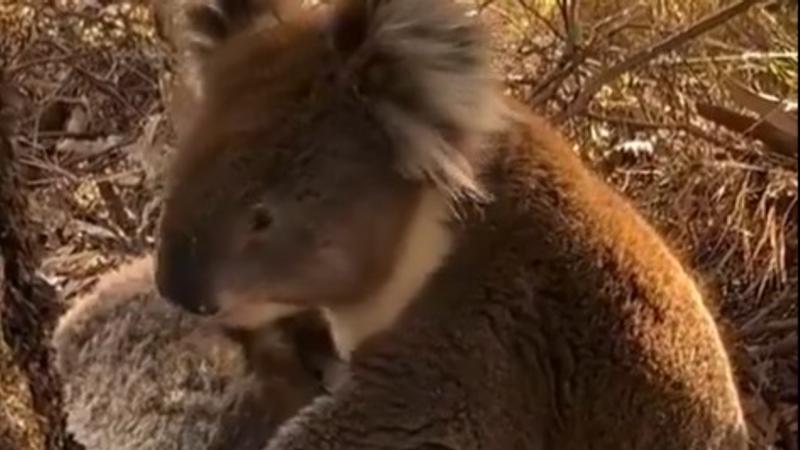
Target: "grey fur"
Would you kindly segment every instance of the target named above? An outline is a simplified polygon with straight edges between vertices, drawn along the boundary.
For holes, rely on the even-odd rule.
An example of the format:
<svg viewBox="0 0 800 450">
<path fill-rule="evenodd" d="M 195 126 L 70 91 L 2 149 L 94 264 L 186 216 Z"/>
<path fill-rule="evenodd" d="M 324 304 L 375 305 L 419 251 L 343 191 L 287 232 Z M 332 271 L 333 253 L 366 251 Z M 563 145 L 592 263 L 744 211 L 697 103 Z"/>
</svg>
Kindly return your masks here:
<svg viewBox="0 0 800 450">
<path fill-rule="evenodd" d="M 122 267 L 117 271 L 103 277 L 94 291 L 76 302 L 60 321 L 53 339 L 57 364 L 64 381 L 68 431 L 89 450 L 115 450 L 258 449 L 265 443 L 283 417 L 264 377 L 251 375 L 241 346 L 223 335 L 212 324 L 187 314 L 163 301 L 155 293 L 150 258 L 144 258 Z M 295 388 L 290 382 L 278 385 L 288 397 Z M 274 351 L 275 346 L 264 343 L 258 352 Z M 278 383 L 279 373 L 271 383 Z"/>
</svg>

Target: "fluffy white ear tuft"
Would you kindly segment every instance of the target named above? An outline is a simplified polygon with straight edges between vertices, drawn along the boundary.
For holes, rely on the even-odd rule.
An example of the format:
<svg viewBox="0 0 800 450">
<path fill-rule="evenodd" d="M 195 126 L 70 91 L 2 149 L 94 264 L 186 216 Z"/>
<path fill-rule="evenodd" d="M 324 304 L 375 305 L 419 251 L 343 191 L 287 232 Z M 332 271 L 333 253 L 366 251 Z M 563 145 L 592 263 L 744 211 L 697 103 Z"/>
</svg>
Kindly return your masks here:
<svg viewBox="0 0 800 450">
<path fill-rule="evenodd" d="M 390 134 L 398 144 L 398 168 L 403 174 L 416 179 L 423 178 L 432 182 L 451 198 L 470 197 L 484 199 L 485 195 L 477 179 L 485 138 L 504 126 L 505 109 L 498 83 L 492 75 L 488 37 L 475 18 L 469 16 L 466 10 L 449 0 L 353 0 L 346 2 L 339 15 L 340 23 L 335 40 L 354 62 L 358 89 L 374 104 Z"/>
</svg>

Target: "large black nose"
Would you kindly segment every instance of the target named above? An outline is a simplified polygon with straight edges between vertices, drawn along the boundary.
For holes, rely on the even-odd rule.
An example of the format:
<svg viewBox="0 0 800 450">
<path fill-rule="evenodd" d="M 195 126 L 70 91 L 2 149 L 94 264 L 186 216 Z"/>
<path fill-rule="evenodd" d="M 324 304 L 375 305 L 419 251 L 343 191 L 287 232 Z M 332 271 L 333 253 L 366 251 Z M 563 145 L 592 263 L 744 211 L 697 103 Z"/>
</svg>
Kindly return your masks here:
<svg viewBox="0 0 800 450">
<path fill-rule="evenodd" d="M 156 269 L 156 284 L 160 295 L 170 302 L 192 313 L 202 315 L 211 315 L 217 312 L 219 308 L 214 302 L 207 275 L 207 266 L 198 255 L 194 244 L 190 238 L 184 235 L 175 235 L 164 238 L 159 244 Z"/>
</svg>

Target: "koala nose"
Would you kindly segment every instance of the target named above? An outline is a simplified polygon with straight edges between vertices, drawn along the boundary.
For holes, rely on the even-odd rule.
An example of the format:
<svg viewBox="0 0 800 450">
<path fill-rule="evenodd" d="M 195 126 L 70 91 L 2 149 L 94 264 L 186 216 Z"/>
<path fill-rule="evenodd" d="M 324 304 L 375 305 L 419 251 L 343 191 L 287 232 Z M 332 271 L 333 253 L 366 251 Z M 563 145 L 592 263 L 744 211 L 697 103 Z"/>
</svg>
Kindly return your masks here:
<svg viewBox="0 0 800 450">
<path fill-rule="evenodd" d="M 156 286 L 160 295 L 168 301 L 192 313 L 200 315 L 212 315 L 218 312 L 219 307 L 214 304 L 203 265 L 194 250 L 192 241 L 184 236 L 170 236 L 159 244 L 156 272 Z"/>
</svg>

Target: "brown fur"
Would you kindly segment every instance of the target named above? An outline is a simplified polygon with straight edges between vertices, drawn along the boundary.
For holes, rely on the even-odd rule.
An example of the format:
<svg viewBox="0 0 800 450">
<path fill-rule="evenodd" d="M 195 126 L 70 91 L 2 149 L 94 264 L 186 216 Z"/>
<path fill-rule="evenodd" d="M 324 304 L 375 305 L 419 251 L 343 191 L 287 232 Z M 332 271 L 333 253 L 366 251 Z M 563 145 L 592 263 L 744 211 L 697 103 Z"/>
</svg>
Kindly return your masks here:
<svg viewBox="0 0 800 450">
<path fill-rule="evenodd" d="M 101 279 L 96 289 L 87 297 L 79 299 L 60 321 L 53 340 L 58 368 L 64 380 L 68 430 L 89 450 L 160 450 L 193 448 L 255 450 L 262 448 L 277 426 L 321 392 L 318 372 L 329 361 L 318 358 L 332 353 L 318 317 L 307 315 L 288 323 L 265 327 L 257 331 L 236 333 L 236 342 L 225 337 L 214 324 L 185 314 L 160 299 L 154 291 L 151 258 L 144 258 L 127 265 Z M 296 354 L 295 342 L 302 342 L 303 355 Z"/>
<path fill-rule="evenodd" d="M 679 450 L 742 449 L 748 440 L 726 350 L 694 281 L 661 238 L 626 200 L 587 170 L 565 140 L 539 118 L 498 95 L 484 57 L 482 35 L 458 8 L 443 0 L 348 0 L 330 16 L 312 15 L 269 28 L 253 27 L 227 37 L 206 55 L 201 117 L 180 147 L 162 223 L 158 286 L 172 301 L 194 310 L 209 312 L 287 304 L 324 310 L 341 355 L 350 359 L 349 373 L 330 395 L 319 398 L 281 429 L 268 449 L 596 449 Z M 209 285 L 197 286 L 186 274 L 203 274 Z M 293 196 L 311 189 L 314 201 Z M 220 306 L 221 291 L 233 300 Z"/>
<path fill-rule="evenodd" d="M 449 448 L 746 449 L 746 433 L 729 365 L 717 332 L 695 286 L 659 238 L 626 201 L 585 170 L 563 139 L 534 117 L 527 116 L 499 145 L 498 158 L 487 175 L 495 203 L 455 225 L 460 240 L 449 260 L 392 328 L 367 341 L 352 355 L 350 379 L 331 398 L 321 399 L 286 426 L 269 449 L 344 448 L 417 448 L 427 443 Z"/>
</svg>

